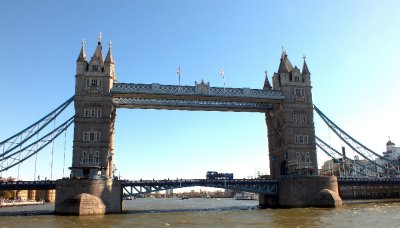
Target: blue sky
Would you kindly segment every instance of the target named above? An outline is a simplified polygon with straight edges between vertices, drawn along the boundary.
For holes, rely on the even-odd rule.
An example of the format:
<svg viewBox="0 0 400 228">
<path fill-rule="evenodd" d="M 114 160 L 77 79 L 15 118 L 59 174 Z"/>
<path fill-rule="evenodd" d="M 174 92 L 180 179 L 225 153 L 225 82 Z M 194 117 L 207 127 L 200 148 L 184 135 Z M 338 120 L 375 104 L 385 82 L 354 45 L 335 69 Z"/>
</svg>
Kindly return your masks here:
<svg viewBox="0 0 400 228">
<path fill-rule="evenodd" d="M 177 84 L 176 67 L 181 64 L 181 84 L 194 85 L 194 81 L 203 79 L 210 82 L 211 86 L 224 86 L 218 74 L 220 68 L 224 66 L 227 86 L 261 88 L 264 80 L 264 70 L 271 76 L 277 70 L 282 46 L 287 50 L 288 57 L 294 65 L 301 67 L 304 53 L 311 73 L 314 103 L 327 115 L 350 134 L 377 152 L 383 152 L 389 135 L 395 143 L 400 143 L 399 98 L 400 75 L 398 71 L 400 47 L 400 16 L 398 12 L 400 5 L 398 1 L 223 1 L 94 1 L 14 1 L 6 0 L 0 2 L 0 71 L 2 86 L 0 93 L 0 139 L 4 139 L 36 121 L 74 94 L 75 61 L 79 53 L 82 38 L 86 39 L 86 50 L 89 57 L 93 54 L 99 31 L 103 34 L 103 46 L 106 51 L 108 41 L 112 40 L 118 78 L 119 82 Z M 123 178 L 135 179 L 146 178 L 203 178 L 207 170 L 235 173 L 238 178 L 251 176 L 258 172 L 268 172 L 268 155 L 267 132 L 264 115 L 252 113 L 197 112 L 183 111 L 130 110 L 119 109 L 117 113 L 116 134 L 116 165 Z M 58 178 L 62 176 L 64 141 L 63 136 L 55 146 L 53 177 Z M 316 134 L 337 148 L 341 145 L 316 116 L 315 121 Z M 37 172 L 42 177 L 49 176 L 50 148 L 41 152 L 38 158 L 41 162 Z M 33 165 L 32 161 L 21 166 L 21 179 L 33 179 Z M 72 133 L 72 128 L 68 130 L 65 168 L 71 164 Z M 319 166 L 328 158 L 320 154 Z M 17 176 L 14 169 L 2 174 Z M 74 112 L 71 107 L 66 116 Z"/>
</svg>

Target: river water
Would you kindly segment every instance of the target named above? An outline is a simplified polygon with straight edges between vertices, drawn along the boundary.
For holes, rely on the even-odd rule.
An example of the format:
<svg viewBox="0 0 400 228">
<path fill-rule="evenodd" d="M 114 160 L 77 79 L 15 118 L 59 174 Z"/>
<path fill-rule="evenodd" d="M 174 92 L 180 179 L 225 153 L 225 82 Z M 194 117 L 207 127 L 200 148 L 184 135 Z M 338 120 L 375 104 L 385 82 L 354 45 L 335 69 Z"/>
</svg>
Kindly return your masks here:
<svg viewBox="0 0 400 228">
<path fill-rule="evenodd" d="M 187 200 L 175 199 L 137 199 L 129 201 L 124 201 L 124 209 L 126 213 L 100 216 L 61 216 L 53 215 L 54 204 L 48 204 L 37 206 L 32 206 L 5 208 L 0 208 L 0 227 L 98 227 L 215 227 L 364 227 L 400 227 L 400 203 L 378 203 L 348 204 L 336 209 L 318 208 L 278 209 L 257 209 L 258 201 L 244 201 L 229 199 L 191 199 Z"/>
</svg>

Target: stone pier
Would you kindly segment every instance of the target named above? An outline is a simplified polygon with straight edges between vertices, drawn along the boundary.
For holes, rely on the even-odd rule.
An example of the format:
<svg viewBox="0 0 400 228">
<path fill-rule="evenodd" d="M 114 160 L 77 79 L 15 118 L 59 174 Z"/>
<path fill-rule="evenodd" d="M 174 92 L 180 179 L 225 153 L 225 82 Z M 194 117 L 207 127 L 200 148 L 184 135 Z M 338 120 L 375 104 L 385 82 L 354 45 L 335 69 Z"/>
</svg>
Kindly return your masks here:
<svg viewBox="0 0 400 228">
<path fill-rule="evenodd" d="M 333 176 L 328 177 L 322 176 L 280 176 L 278 179 L 278 197 L 275 198 L 260 196 L 259 201 L 261 207 L 277 207 L 281 208 L 304 207 L 337 207 L 342 205 L 342 201 L 339 195 L 339 193 L 337 177 Z"/>
<path fill-rule="evenodd" d="M 98 215 L 112 213 L 122 213 L 122 189 L 120 181 L 116 180 L 108 179 L 63 179 L 56 182 L 56 192 L 55 213 L 58 214 L 85 215 Z"/>
</svg>

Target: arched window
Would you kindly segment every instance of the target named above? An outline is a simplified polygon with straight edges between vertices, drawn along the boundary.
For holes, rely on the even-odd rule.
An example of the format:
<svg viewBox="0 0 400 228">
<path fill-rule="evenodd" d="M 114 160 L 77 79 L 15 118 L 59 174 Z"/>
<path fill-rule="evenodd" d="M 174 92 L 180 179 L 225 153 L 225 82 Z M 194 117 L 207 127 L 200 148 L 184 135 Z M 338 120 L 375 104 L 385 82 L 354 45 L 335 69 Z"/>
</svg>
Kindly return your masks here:
<svg viewBox="0 0 400 228">
<path fill-rule="evenodd" d="M 91 150 L 89 153 L 89 161 L 88 161 L 91 165 L 93 162 L 93 153 Z"/>
<path fill-rule="evenodd" d="M 99 151 L 96 151 L 94 155 L 94 161 L 95 165 L 99 165 Z"/>
<path fill-rule="evenodd" d="M 87 159 L 87 152 L 85 151 L 82 152 L 81 162 L 82 164 L 86 164 L 88 160 Z"/>
</svg>

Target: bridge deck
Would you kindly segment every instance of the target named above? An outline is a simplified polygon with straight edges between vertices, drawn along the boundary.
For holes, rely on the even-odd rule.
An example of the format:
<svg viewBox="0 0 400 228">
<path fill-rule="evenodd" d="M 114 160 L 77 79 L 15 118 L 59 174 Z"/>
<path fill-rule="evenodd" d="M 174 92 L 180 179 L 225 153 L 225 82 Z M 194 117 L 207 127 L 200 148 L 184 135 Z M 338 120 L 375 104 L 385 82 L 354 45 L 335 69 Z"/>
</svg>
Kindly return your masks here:
<svg viewBox="0 0 400 228">
<path fill-rule="evenodd" d="M 197 84 L 194 86 L 183 86 L 151 84 L 115 83 L 111 91 L 114 103 L 117 107 L 124 108 L 158 109 L 181 110 L 193 110 L 216 111 L 256 112 L 263 112 L 272 108 L 271 104 L 278 103 L 284 99 L 283 92 L 279 90 L 267 90 L 244 88 L 231 88 L 209 87 L 209 85 L 204 83 Z"/>
<path fill-rule="evenodd" d="M 0 190 L 47 190 L 56 189 L 56 181 L 10 181 L 6 182 L 0 182 Z"/>
<path fill-rule="evenodd" d="M 269 179 L 244 179 L 222 180 L 198 179 L 187 179 L 183 180 L 158 180 L 126 181 L 122 183 L 126 195 L 133 195 L 144 194 L 153 192 L 186 187 L 192 187 L 199 186 L 219 188 L 238 190 L 243 191 L 263 194 L 272 196 L 276 196 L 278 193 L 278 185 L 277 180 Z"/>
</svg>

